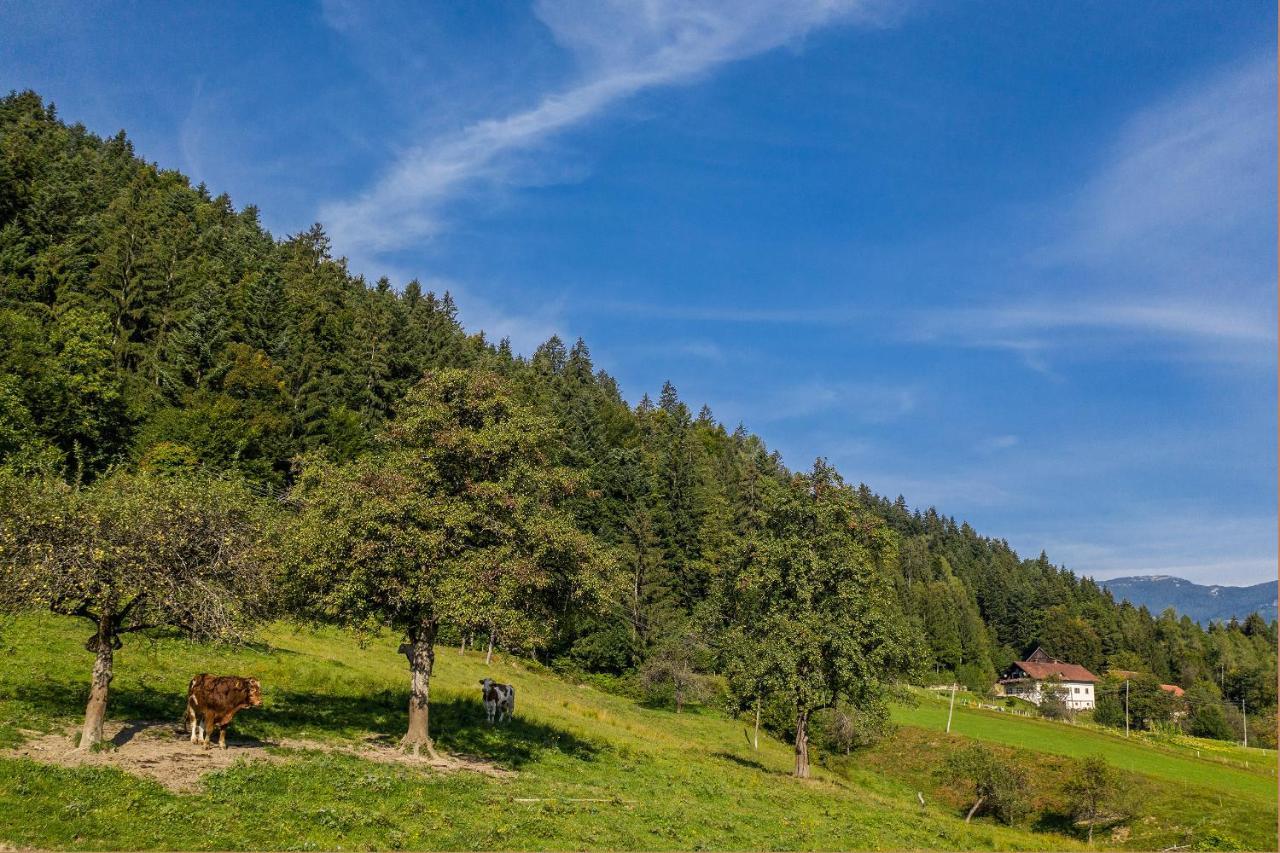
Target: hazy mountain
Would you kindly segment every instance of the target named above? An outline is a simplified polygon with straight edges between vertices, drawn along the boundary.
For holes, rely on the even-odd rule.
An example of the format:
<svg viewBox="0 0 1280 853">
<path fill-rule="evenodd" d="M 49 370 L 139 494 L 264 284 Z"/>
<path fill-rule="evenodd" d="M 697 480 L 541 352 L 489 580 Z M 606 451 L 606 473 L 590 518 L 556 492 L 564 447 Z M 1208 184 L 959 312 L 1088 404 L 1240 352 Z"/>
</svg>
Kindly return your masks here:
<svg viewBox="0 0 1280 853">
<path fill-rule="evenodd" d="M 1269 622 L 1277 618 L 1277 580 L 1244 587 L 1215 585 L 1200 585 L 1184 579 L 1165 575 L 1154 575 L 1116 578 L 1099 582 L 1111 591 L 1117 600 L 1126 599 L 1136 606 L 1145 605 L 1154 615 L 1171 606 L 1180 613 L 1204 624 L 1212 620 L 1236 618 L 1242 620 L 1250 613 L 1256 611 Z"/>
</svg>

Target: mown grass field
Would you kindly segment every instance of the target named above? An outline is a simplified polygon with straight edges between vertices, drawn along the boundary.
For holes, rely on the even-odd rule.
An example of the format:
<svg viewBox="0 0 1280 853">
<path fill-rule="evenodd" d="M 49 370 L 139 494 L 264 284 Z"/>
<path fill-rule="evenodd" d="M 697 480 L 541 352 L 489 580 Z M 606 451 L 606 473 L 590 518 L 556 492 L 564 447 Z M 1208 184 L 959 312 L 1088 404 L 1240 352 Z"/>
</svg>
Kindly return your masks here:
<svg viewBox="0 0 1280 853">
<path fill-rule="evenodd" d="M 944 697 L 924 696 L 915 706 L 895 705 L 893 719 L 901 726 L 899 742 L 911 733 L 929 733 L 932 740 L 944 739 L 952 743 L 973 739 L 1008 749 L 1010 755 L 1022 756 L 1040 790 L 1052 792 L 1056 783 L 1068 774 L 1073 760 L 1098 754 L 1126 774 L 1126 795 L 1138 818 L 1127 823 L 1129 834 L 1123 845 L 1137 849 L 1159 849 L 1183 845 L 1198 849 L 1229 847 L 1263 850 L 1276 848 L 1277 795 L 1276 752 L 1190 737 L 1160 739 L 1136 732 L 1126 740 L 1123 733 L 960 706 L 955 707 L 950 736 L 944 735 L 948 706 Z M 872 753 L 895 752 L 895 765 L 903 777 L 912 758 L 887 744 Z"/>
<path fill-rule="evenodd" d="M 1127 788 L 1141 794 L 1142 808 L 1125 834 L 1099 836 L 1094 846 L 1161 848 L 1172 844 L 1275 849 L 1275 776 L 1221 766 L 1134 743 L 1113 754 L 1107 737 L 1016 717 L 988 722 L 981 712 L 959 711 L 950 737 L 941 734 L 934 700 L 898 711 L 901 731 L 872 750 L 832 758 L 807 783 L 792 779 L 790 746 L 767 738 L 756 753 L 744 738 L 743 724 L 711 710 L 674 714 L 568 681 L 527 662 L 502 660 L 487 668 L 481 656 L 442 647 L 433 684 L 432 727 L 440 749 L 482 758 L 515 772 L 509 779 L 383 763 L 321 751 L 272 749 L 279 762 L 245 762 L 205 777 L 198 791 L 183 794 L 112 768 L 62 768 L 10 757 L 0 758 L 0 840 L 10 845 L 84 849 L 184 848 L 702 849 L 1072 849 L 1083 846 L 1056 808 L 1054 787 L 1069 767 L 1067 756 L 1100 751 L 1126 770 Z M 389 638 L 362 646 L 347 634 L 275 625 L 253 646 L 230 649 L 131 638 L 118 654 L 110 715 L 114 719 L 179 720 L 187 681 L 197 671 L 255 675 L 263 681 L 264 706 L 237 718 L 231 739 L 298 739 L 337 744 L 400 735 L 406 722 L 406 668 Z M 16 745 L 31 731 L 60 730 L 75 723 L 82 709 L 91 657 L 83 650 L 84 624 L 34 614 L 4 623 L 0 630 L 0 747 Z M 996 741 L 1011 759 L 1035 769 L 1038 817 L 1012 829 L 981 819 L 963 824 L 964 799 L 933 773 L 944 756 L 970 736 Z M 508 727 L 485 725 L 477 681 L 486 675 L 517 685 L 517 720 Z"/>
<path fill-rule="evenodd" d="M 1135 730 L 1129 739 L 1120 733 L 956 705 L 951 732 L 980 740 L 1075 758 L 1103 753 L 1114 766 L 1178 783 L 1194 780 L 1197 786 L 1210 788 L 1229 794 L 1247 794 L 1271 800 L 1276 799 L 1276 751 L 1189 737 L 1161 740 Z M 892 714 L 899 724 L 937 730 L 945 729 L 947 706 L 946 698 L 927 696 L 916 707 L 896 706 Z"/>
</svg>

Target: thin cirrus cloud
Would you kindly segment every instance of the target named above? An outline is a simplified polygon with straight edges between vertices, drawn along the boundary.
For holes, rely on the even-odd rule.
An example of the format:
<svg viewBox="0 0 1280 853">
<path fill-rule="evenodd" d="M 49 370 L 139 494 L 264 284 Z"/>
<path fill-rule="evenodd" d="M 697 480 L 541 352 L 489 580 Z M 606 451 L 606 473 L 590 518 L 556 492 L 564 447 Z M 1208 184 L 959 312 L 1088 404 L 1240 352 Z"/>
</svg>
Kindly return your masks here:
<svg viewBox="0 0 1280 853">
<path fill-rule="evenodd" d="M 948 344 L 1009 351 L 1022 358 L 1029 368 L 1051 373 L 1046 360 L 1054 350 L 1071 345 L 1079 356 L 1106 351 L 1109 344 L 1164 341 L 1185 357 L 1239 363 L 1271 363 L 1275 343 L 1274 313 L 1244 304 L 1232 304 L 1207 293 L 1202 300 L 1183 294 L 1168 297 L 1154 296 L 1147 303 L 1096 298 L 1089 301 L 1041 300 L 1008 306 L 942 309 L 914 316 L 904 326 L 904 336 L 918 342 Z M 1147 350 L 1154 355 L 1167 355 L 1168 351 Z"/>
<path fill-rule="evenodd" d="M 1242 274 L 1234 252 L 1244 244 L 1274 243 L 1274 230 L 1258 226 L 1275 217 L 1275 186 L 1276 66 L 1274 54 L 1227 67 L 1134 115 L 1121 129 L 1104 164 L 1068 208 L 1060 235 L 1035 254 L 1045 265 L 1064 264 L 1117 268 L 1158 278 L 1148 283 L 1170 288 L 1233 284 L 1223 278 Z M 1256 281 L 1234 282 L 1252 288 Z"/>
<path fill-rule="evenodd" d="M 1116 348 L 1139 342 L 1148 357 L 1263 366 L 1274 364 L 1275 323 L 1274 277 L 1275 111 L 1257 106 L 1275 103 L 1275 59 L 1268 57 L 1235 64 L 1132 115 L 1118 127 L 1096 166 L 1072 192 L 1043 201 L 1040 237 L 1013 227 L 995 230 L 1017 257 L 1012 282 L 1004 283 L 998 301 L 911 311 L 886 304 L 859 307 L 778 305 L 766 309 L 613 303 L 593 306 L 597 312 L 715 323 L 855 327 L 913 345 L 993 349 L 1010 353 L 1030 369 L 1056 377 L 1052 361 L 1069 347 L 1072 358 L 1108 357 Z"/>
<path fill-rule="evenodd" d="M 1097 171 L 1075 192 L 1051 205 L 1063 213 L 1049 218 L 1053 237 L 1027 251 L 1020 295 L 1008 296 L 995 305 L 944 309 L 911 320 L 907 333 L 916 340 L 1012 350 L 1037 369 L 1044 369 L 1047 353 L 1058 347 L 1090 344 L 1100 351 L 1113 341 L 1164 340 L 1183 358 L 1274 365 L 1275 320 L 1274 271 L 1276 81 L 1274 56 L 1234 65 L 1134 115 L 1121 128 Z"/>
<path fill-rule="evenodd" d="M 624 0 L 540 0 L 533 10 L 557 44 L 572 56 L 578 69 L 576 80 L 558 90 L 533 95 L 534 106 L 508 114 L 487 118 L 403 151 L 373 185 L 354 198 L 324 204 L 320 215 L 341 250 L 359 253 L 393 250 L 441 232 L 445 205 L 478 186 L 499 186 L 521 182 L 516 170 L 528 155 L 557 135 L 587 122 L 618 103 L 645 90 L 691 82 L 726 64 L 787 45 L 818 29 L 842 22 L 883 23 L 887 8 L 877 0 L 793 0 L 784 4 L 763 0 L 655 0 L 638 4 Z M 358 26 L 350 16 L 328 17 L 338 33 Z"/>
<path fill-rule="evenodd" d="M 844 413 L 861 423 L 882 424 L 894 422 L 912 413 L 919 405 L 921 395 L 919 389 L 913 386 L 874 382 L 811 381 L 795 384 L 776 394 L 759 420 L 770 422 L 811 417 L 820 412 L 836 411 Z"/>
</svg>

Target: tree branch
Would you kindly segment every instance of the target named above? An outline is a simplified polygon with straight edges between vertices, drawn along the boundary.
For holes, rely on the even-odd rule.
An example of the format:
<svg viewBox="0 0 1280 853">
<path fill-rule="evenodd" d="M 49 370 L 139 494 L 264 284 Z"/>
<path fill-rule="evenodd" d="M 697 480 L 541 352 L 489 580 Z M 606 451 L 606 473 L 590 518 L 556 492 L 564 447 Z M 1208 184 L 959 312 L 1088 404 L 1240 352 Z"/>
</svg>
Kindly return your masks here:
<svg viewBox="0 0 1280 853">
<path fill-rule="evenodd" d="M 101 620 L 100 615 L 90 610 L 87 602 L 83 602 L 73 610 L 66 612 L 66 615 L 79 617 L 87 619 L 97 625 Z"/>
<path fill-rule="evenodd" d="M 118 623 L 122 623 L 134 607 L 142 601 L 145 597 L 145 593 L 139 593 L 127 604 L 120 610 L 116 618 Z"/>
<path fill-rule="evenodd" d="M 141 624 L 133 626 L 117 628 L 116 634 L 119 634 L 138 632 L 163 627 L 163 623 L 149 623 L 147 624 Z"/>
</svg>

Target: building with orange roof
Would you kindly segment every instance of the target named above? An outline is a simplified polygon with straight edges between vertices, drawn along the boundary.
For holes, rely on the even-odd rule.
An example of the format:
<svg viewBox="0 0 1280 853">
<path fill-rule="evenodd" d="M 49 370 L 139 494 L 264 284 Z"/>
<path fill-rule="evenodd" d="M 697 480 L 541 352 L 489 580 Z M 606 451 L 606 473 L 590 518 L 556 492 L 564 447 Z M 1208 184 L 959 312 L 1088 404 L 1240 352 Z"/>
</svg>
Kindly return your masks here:
<svg viewBox="0 0 1280 853">
<path fill-rule="evenodd" d="M 1090 710 L 1096 706 L 1095 685 L 1102 680 L 1081 665 L 1065 662 L 1049 656 L 1042 648 L 1038 648 L 1025 660 L 1012 663 L 997 683 L 996 688 L 998 693 L 1023 699 L 1039 706 L 1046 694 L 1046 684 L 1054 682 L 1063 693 L 1063 700 L 1070 710 Z"/>
</svg>

